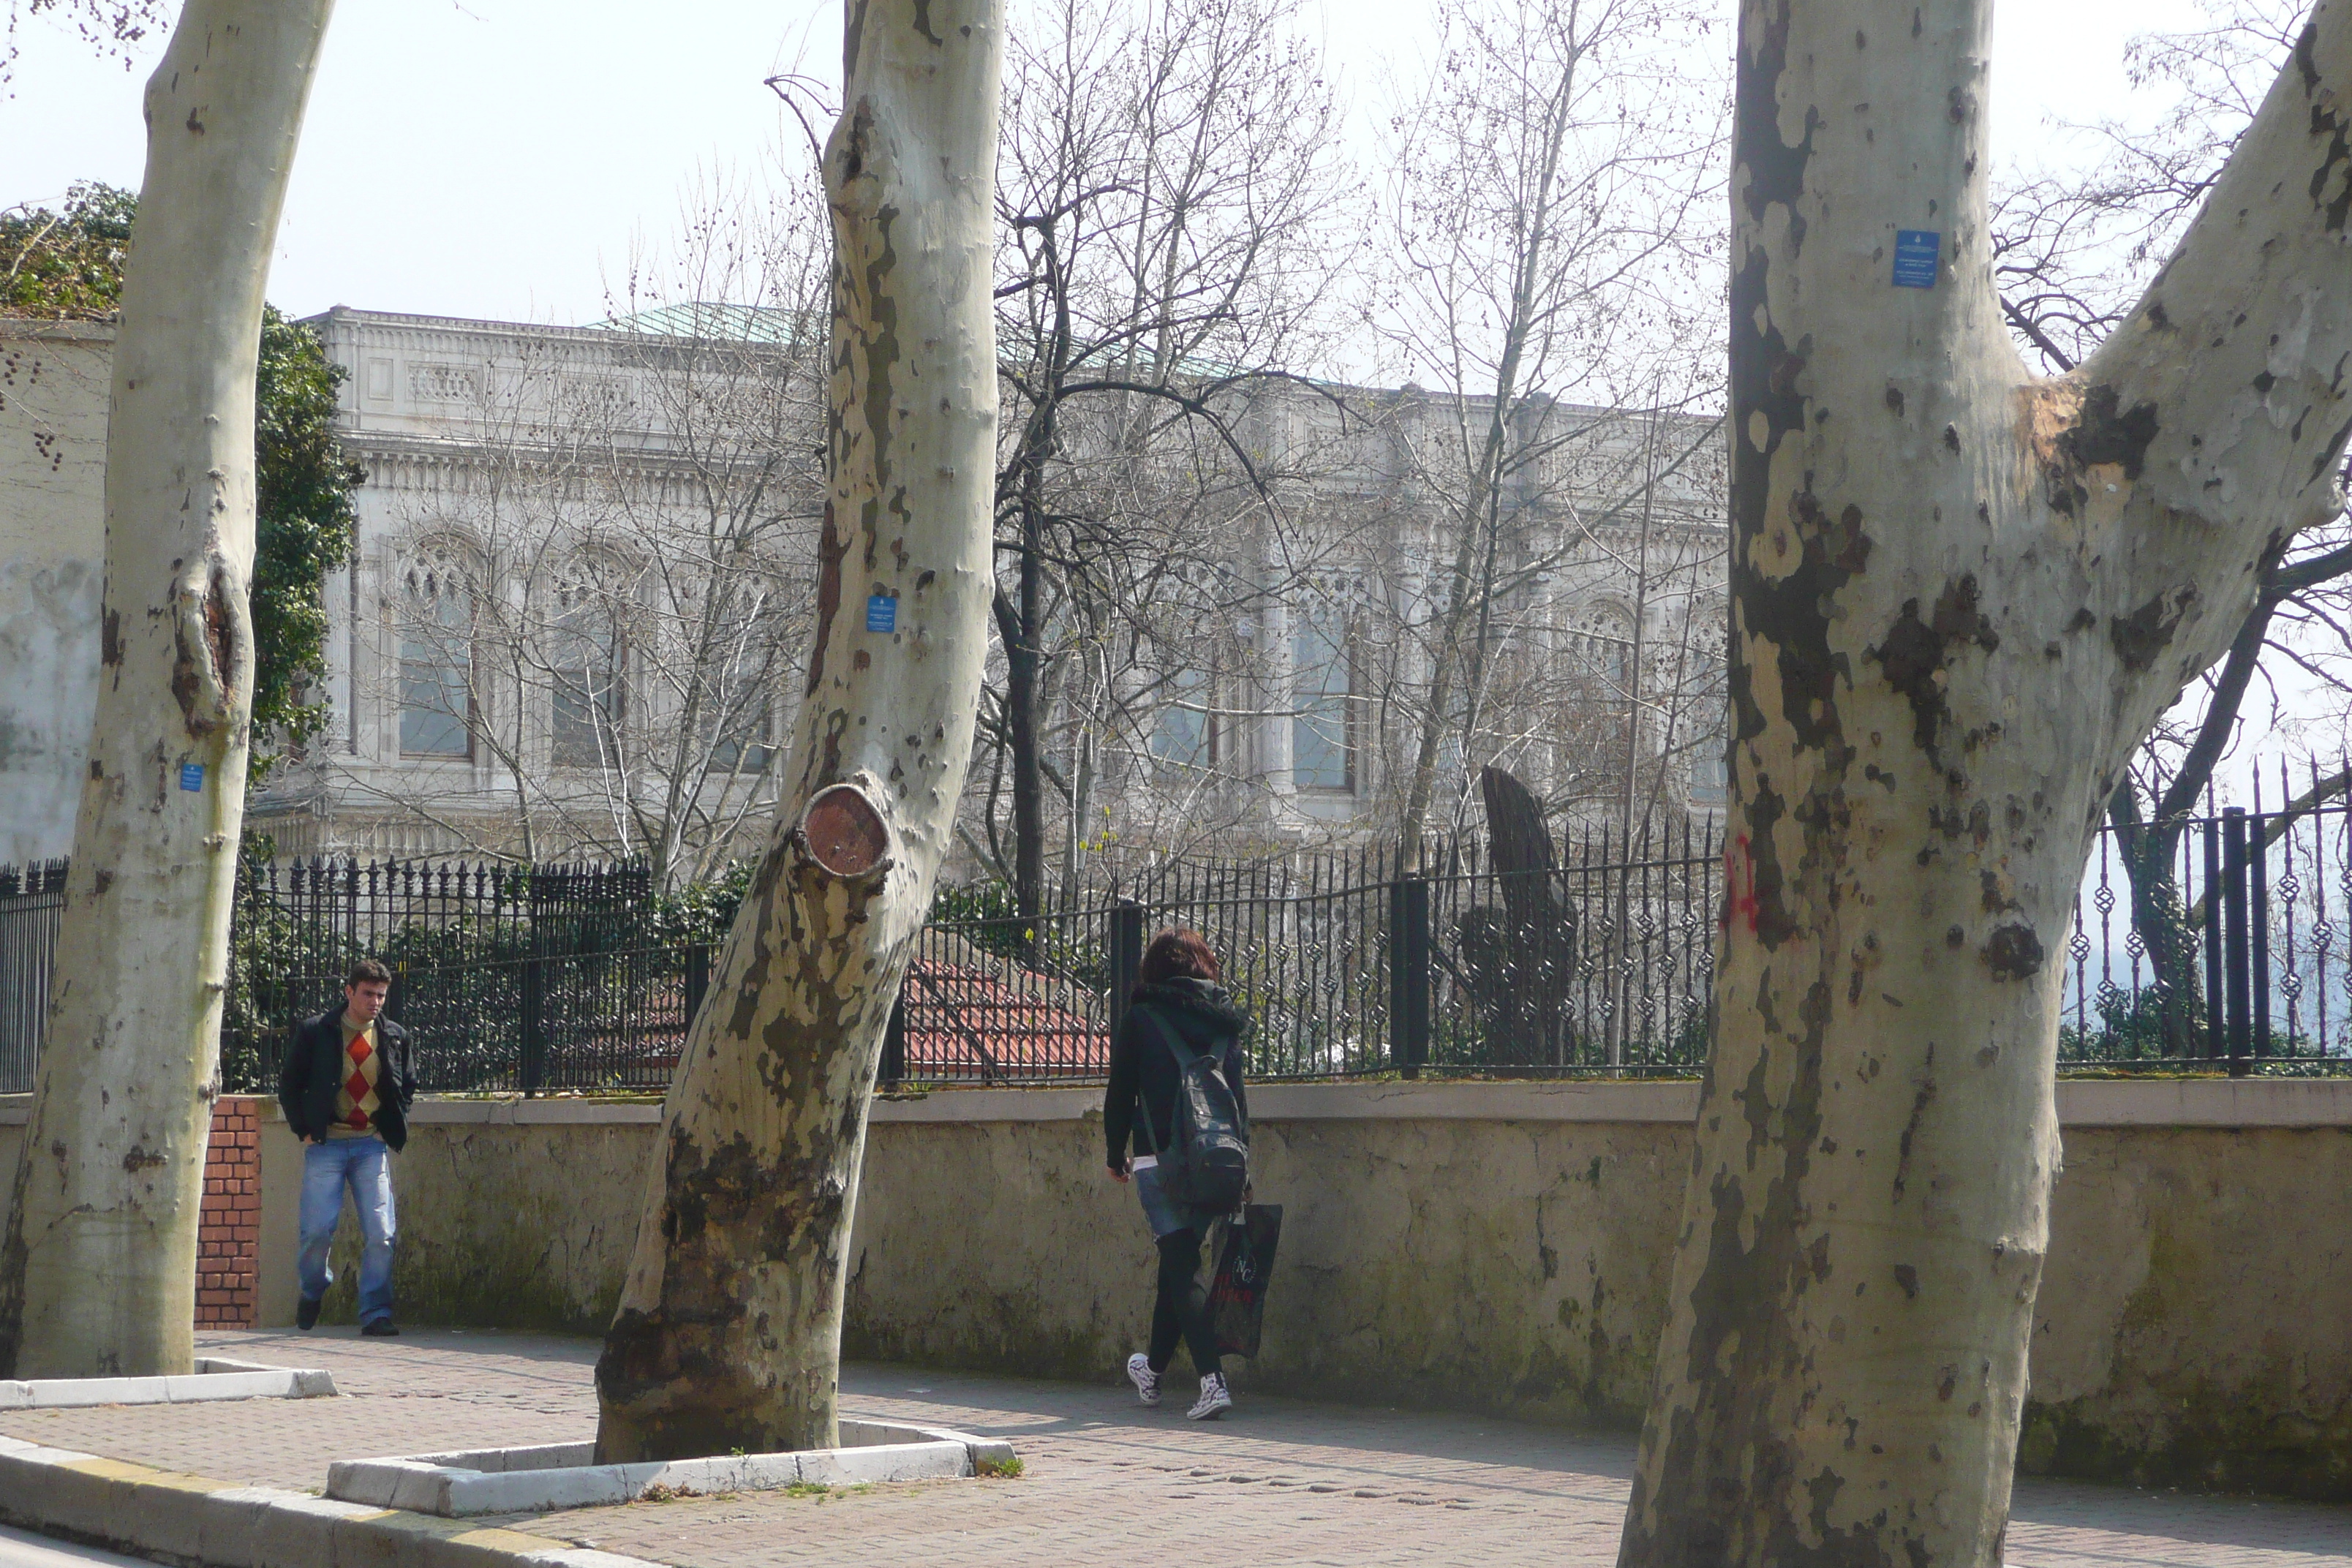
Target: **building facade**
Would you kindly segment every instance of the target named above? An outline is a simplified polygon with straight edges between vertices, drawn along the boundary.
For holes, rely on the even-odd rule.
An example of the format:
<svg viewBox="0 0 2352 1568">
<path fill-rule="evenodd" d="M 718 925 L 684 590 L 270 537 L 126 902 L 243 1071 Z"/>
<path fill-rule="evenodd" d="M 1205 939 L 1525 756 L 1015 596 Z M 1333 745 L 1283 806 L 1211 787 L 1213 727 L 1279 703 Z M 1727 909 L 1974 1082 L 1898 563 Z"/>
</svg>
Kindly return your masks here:
<svg viewBox="0 0 2352 1568">
<path fill-rule="evenodd" d="M 1092 555 L 1060 569 L 1034 711 L 1055 874 L 1076 879 L 1090 859 L 1244 854 L 1389 837 L 1416 793 L 1433 826 L 1476 831 L 1478 768 L 1508 768 L 1564 823 L 1664 820 L 1721 802 L 1724 540 L 1720 429 L 1708 418 L 1530 403 L 1502 421 L 1503 483 L 1480 489 L 1466 457 L 1495 426 L 1488 405 L 1420 390 L 1277 385 L 1233 393 L 1224 425 L 1249 458 L 1249 482 L 1107 483 Z M 823 499 L 824 322 L 785 313 L 684 306 L 609 327 L 570 329 L 335 309 L 311 321 L 344 376 L 338 427 L 364 473 L 353 562 L 322 585 L 331 621 L 327 734 L 274 771 L 247 816 L 281 855 L 640 858 L 671 883 L 705 877 L 764 837 L 811 626 Z M 11 661 L 55 677 L 16 682 L 0 725 L 6 860 L 66 852 L 95 668 L 108 331 L 5 324 L 0 542 Z M 1002 869 L 1010 801 L 1000 638 L 968 795 L 960 871 Z"/>
</svg>

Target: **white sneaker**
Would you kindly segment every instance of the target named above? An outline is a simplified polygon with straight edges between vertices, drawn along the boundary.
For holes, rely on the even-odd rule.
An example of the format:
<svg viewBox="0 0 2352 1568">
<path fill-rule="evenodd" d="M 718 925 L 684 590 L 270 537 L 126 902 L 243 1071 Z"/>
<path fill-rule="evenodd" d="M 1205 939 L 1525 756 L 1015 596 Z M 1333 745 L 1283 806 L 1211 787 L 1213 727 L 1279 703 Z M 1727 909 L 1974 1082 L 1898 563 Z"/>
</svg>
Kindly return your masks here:
<svg viewBox="0 0 2352 1568">
<path fill-rule="evenodd" d="M 1223 1373 L 1211 1373 L 1202 1377 L 1199 1397 L 1188 1412 L 1188 1418 L 1195 1420 L 1214 1419 L 1234 1405 Z"/>
<path fill-rule="evenodd" d="M 1129 1357 L 1126 1364 L 1126 1374 L 1137 1390 L 1139 1401 L 1144 1405 L 1156 1406 L 1160 1401 L 1160 1374 L 1151 1369 L 1145 1352 L 1136 1352 Z"/>
</svg>

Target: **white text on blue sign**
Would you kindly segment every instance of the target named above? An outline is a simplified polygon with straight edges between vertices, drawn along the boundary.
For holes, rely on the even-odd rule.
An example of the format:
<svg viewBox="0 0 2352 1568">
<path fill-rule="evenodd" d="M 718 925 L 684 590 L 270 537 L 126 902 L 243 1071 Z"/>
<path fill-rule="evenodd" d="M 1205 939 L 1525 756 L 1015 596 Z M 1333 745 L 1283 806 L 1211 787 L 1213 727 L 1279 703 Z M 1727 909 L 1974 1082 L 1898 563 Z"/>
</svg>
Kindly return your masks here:
<svg viewBox="0 0 2352 1568">
<path fill-rule="evenodd" d="M 1937 232 L 1898 230 L 1893 264 L 1892 283 L 1897 287 L 1933 289 L 1937 281 L 1941 234 Z"/>
</svg>

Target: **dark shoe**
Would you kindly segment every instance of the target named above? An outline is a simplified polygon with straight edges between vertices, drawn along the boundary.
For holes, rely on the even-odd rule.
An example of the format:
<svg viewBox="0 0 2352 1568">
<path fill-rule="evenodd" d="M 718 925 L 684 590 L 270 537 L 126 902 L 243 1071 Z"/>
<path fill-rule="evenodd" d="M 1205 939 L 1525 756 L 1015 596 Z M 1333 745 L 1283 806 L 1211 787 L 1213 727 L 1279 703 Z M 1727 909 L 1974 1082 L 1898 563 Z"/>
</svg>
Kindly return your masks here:
<svg viewBox="0 0 2352 1568">
<path fill-rule="evenodd" d="M 306 1331 L 314 1328 L 319 1319 L 322 1303 L 320 1300 L 303 1299 L 299 1301 L 297 1325 L 299 1330 Z"/>
<path fill-rule="evenodd" d="M 364 1324 L 361 1331 L 362 1335 L 368 1337 L 398 1337 L 401 1332 L 390 1318 L 380 1318 Z"/>
</svg>

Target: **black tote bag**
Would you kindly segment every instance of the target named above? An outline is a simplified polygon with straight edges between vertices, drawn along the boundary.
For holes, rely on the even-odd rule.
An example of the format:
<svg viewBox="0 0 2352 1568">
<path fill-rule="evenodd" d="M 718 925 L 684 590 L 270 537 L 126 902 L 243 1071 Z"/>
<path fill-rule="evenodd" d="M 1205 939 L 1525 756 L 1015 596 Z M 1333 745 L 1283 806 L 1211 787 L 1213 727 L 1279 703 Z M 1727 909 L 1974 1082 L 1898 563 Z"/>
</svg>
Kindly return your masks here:
<svg viewBox="0 0 2352 1568">
<path fill-rule="evenodd" d="M 1255 1359 L 1260 1348 L 1265 1302 L 1281 1231 L 1283 1209 L 1279 1205 L 1244 1205 L 1238 1220 L 1228 1218 L 1223 1225 L 1220 1260 L 1209 1291 L 1208 1310 L 1220 1352 Z"/>
</svg>

